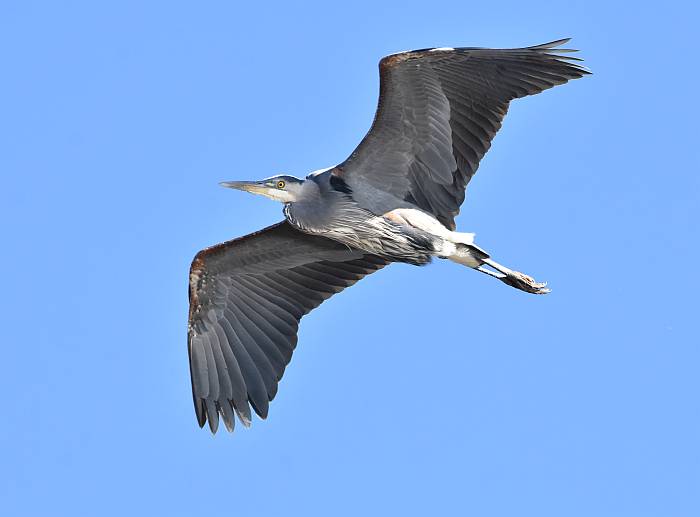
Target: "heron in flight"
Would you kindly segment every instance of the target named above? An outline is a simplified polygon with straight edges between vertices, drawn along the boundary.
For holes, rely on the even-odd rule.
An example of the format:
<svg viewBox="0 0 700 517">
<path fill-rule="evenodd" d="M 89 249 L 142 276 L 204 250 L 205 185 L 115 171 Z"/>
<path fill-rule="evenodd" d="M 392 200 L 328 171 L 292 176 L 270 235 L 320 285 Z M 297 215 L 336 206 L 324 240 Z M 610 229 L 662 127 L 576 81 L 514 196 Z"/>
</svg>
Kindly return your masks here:
<svg viewBox="0 0 700 517">
<path fill-rule="evenodd" d="M 512 100 L 537 93 L 589 73 L 560 47 L 569 39 L 518 49 L 434 48 L 403 52 L 385 57 L 379 62 L 380 88 L 378 107 L 371 129 L 351 155 L 337 166 L 312 173 L 303 180 L 285 174 L 258 181 L 229 181 L 221 185 L 283 202 L 285 220 L 252 234 L 202 250 L 195 256 L 190 270 L 188 344 L 194 406 L 200 428 L 207 422 L 215 434 L 221 416 L 227 429 L 233 431 L 236 416 L 247 427 L 251 422 L 251 407 L 263 420 L 296 344 L 300 319 L 328 298 L 394 261 L 425 266 L 434 256 L 466 266 L 534 295 L 550 292 L 544 284 L 500 264 L 474 243 L 474 234 L 456 232 L 455 220 L 465 196 L 465 189 L 499 128 Z"/>
</svg>

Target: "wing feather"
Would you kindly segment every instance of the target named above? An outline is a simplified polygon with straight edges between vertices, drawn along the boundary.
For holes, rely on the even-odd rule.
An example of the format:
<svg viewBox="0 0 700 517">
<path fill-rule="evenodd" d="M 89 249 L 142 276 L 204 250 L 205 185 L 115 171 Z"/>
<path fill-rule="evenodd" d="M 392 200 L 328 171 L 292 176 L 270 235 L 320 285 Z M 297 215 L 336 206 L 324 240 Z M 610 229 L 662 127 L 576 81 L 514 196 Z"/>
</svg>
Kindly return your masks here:
<svg viewBox="0 0 700 517">
<path fill-rule="evenodd" d="M 345 246 L 326 238 L 304 234 L 284 222 L 245 237 L 201 251 L 194 259 L 190 274 L 190 310 L 188 342 L 194 404 L 199 425 L 204 426 L 208 422 L 212 433 L 217 431 L 220 416 L 229 432 L 235 428 L 235 414 L 246 427 L 251 423 L 251 406 L 262 419 L 267 417 L 270 402 L 276 395 L 279 382 L 296 346 L 300 318 L 326 299 L 387 264 L 385 260 Z"/>
<path fill-rule="evenodd" d="M 448 228 L 455 229 L 454 220 L 464 199 L 464 191 L 500 127 L 511 100 L 533 94 L 582 76 L 590 72 L 573 62 L 581 60 L 564 54 L 575 50 L 554 48 L 568 42 L 568 38 L 549 43 L 518 49 L 486 49 L 480 48 L 428 49 L 406 52 L 385 57 L 380 62 L 380 95 L 376 115 L 369 132 L 348 159 L 335 169 L 334 174 L 342 176 L 353 191 L 354 198 L 365 208 L 379 214 L 404 206 L 409 203 L 433 214 Z"/>
</svg>

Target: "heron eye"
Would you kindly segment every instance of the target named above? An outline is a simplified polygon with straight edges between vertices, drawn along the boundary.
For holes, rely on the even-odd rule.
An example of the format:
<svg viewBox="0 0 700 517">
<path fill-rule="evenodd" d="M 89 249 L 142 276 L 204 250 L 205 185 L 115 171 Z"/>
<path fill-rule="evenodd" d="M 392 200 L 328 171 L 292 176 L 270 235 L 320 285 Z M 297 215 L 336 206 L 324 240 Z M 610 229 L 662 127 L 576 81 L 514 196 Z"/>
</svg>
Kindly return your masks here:
<svg viewBox="0 0 700 517">
<path fill-rule="evenodd" d="M 285 186 L 285 182 L 281 180 L 277 182 L 277 188 L 279 189 L 283 189 Z"/>
</svg>

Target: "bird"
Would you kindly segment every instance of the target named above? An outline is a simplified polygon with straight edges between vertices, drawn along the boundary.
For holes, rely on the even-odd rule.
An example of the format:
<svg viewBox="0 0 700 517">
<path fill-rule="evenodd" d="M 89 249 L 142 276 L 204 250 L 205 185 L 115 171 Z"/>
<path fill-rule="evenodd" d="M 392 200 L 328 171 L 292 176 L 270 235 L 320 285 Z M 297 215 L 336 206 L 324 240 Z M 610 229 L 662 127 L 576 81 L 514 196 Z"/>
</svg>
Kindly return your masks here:
<svg viewBox="0 0 700 517">
<path fill-rule="evenodd" d="M 546 284 L 496 262 L 489 253 L 476 245 L 473 233 L 457 232 L 455 222 L 468 184 L 500 127 L 512 100 L 535 94 L 590 73 L 563 45 L 569 38 L 523 48 L 440 47 L 400 52 L 383 57 L 379 62 L 380 86 L 378 105 L 370 130 L 349 157 L 336 166 L 312 172 L 304 179 L 285 174 L 254 181 L 226 181 L 222 186 L 262 196 L 283 203 L 283 221 L 251 234 L 210 247 L 196 254 L 189 273 L 188 349 L 193 399 L 198 424 L 216 434 L 221 417 L 228 431 L 233 431 L 237 418 L 246 428 L 252 424 L 252 411 L 264 420 L 296 345 L 300 319 L 334 294 L 394 262 L 423 266 L 435 258 L 446 259 L 490 276 L 527 293 L 547 294 Z"/>
</svg>

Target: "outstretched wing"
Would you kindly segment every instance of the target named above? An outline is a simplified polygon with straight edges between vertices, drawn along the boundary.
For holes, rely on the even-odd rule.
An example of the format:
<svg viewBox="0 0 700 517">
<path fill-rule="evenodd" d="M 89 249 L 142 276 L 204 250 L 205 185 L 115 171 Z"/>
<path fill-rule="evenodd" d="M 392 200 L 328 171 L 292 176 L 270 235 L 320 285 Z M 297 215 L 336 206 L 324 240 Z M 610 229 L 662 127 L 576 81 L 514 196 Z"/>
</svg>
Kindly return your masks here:
<svg viewBox="0 0 700 517">
<path fill-rule="evenodd" d="M 228 430 L 234 430 L 234 411 L 246 426 L 251 422 L 250 403 L 261 418 L 268 416 L 268 402 L 275 397 L 278 383 L 297 343 L 297 330 L 300 319 L 326 299 L 387 264 L 385 260 L 347 247 L 332 240 L 299 232 L 285 221 L 247 236 L 200 251 L 194 259 L 190 271 L 188 345 L 194 404 L 200 427 L 208 421 L 212 432 L 216 432 L 220 413 Z"/>
<path fill-rule="evenodd" d="M 418 50 L 387 56 L 380 61 L 380 93 L 378 107 L 371 129 L 353 153 L 334 173 L 341 176 L 353 190 L 354 199 L 376 213 L 383 213 L 407 203 L 411 203 L 434 215 L 448 228 L 455 229 L 454 220 L 464 199 L 465 189 L 500 127 L 511 100 L 536 93 L 590 73 L 570 61 L 577 59 L 562 54 L 573 50 L 555 48 L 569 40 L 565 39 L 541 45 L 517 49 L 443 48 Z"/>
</svg>

